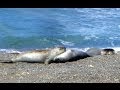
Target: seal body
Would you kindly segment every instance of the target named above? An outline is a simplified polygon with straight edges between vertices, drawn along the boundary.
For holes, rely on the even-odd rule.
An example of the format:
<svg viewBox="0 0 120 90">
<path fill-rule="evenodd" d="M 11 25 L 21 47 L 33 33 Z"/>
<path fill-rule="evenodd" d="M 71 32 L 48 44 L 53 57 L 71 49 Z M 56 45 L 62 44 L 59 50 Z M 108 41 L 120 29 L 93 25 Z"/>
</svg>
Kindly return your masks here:
<svg viewBox="0 0 120 90">
<path fill-rule="evenodd" d="M 97 48 L 91 48 L 87 50 L 86 53 L 90 56 L 102 55 L 101 54 L 101 49 Z"/>
<path fill-rule="evenodd" d="M 38 62 L 48 64 L 52 61 L 54 57 L 66 51 L 66 48 L 64 47 L 55 47 L 55 48 L 43 50 L 37 50 L 29 51 L 19 54 L 17 57 L 13 58 L 12 57 L 12 62 Z"/>
<path fill-rule="evenodd" d="M 115 53 L 114 49 L 102 49 L 101 51 L 101 55 L 111 55 L 115 54 Z"/>
<path fill-rule="evenodd" d="M 55 57 L 54 60 L 56 62 L 60 62 L 73 61 L 81 59 L 88 57 L 90 56 L 84 52 L 75 50 L 67 49 L 69 50 L 65 50 L 67 51 Z"/>
</svg>

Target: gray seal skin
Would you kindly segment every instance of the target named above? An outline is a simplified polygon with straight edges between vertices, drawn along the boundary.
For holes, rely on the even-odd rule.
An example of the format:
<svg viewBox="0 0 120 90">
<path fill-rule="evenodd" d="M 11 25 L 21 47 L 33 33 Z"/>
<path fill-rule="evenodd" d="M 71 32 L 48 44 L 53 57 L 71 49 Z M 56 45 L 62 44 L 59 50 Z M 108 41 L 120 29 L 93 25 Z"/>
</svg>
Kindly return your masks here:
<svg viewBox="0 0 120 90">
<path fill-rule="evenodd" d="M 115 54 L 115 50 L 113 49 L 102 49 L 101 51 L 101 55 L 111 55 Z"/>
<path fill-rule="evenodd" d="M 54 59 L 54 57 L 60 54 L 65 52 L 66 50 L 66 48 L 64 47 L 57 47 L 53 48 L 44 50 L 37 50 L 29 51 L 19 54 L 17 57 L 13 58 L 12 57 L 12 62 L 36 62 L 48 64 Z"/>
<path fill-rule="evenodd" d="M 91 48 L 86 51 L 86 52 L 88 55 L 92 57 L 92 56 L 101 55 L 101 49 L 97 48 Z"/>
<path fill-rule="evenodd" d="M 70 61 L 68 62 L 73 61 L 74 61 L 88 57 L 90 56 L 84 52 L 75 50 L 67 49 L 69 50 L 65 50 L 67 51 L 59 55 L 54 58 L 54 62 L 65 62 Z"/>
</svg>

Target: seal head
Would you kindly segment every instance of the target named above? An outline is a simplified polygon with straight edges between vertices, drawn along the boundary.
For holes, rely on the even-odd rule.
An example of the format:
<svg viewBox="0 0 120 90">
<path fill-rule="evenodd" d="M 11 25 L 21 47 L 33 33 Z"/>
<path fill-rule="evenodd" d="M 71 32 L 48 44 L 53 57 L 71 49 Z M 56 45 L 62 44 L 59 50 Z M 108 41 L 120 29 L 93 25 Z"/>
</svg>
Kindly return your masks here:
<svg viewBox="0 0 120 90">
<path fill-rule="evenodd" d="M 102 49 L 101 51 L 101 55 L 111 55 L 115 54 L 115 53 L 114 49 Z"/>
</svg>

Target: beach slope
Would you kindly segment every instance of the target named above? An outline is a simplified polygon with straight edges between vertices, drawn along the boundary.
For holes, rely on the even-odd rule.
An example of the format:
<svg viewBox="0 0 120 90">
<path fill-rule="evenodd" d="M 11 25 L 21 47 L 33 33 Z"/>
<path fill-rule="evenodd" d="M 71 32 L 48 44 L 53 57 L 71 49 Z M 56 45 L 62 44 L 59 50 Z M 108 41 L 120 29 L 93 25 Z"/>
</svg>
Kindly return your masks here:
<svg viewBox="0 0 120 90">
<path fill-rule="evenodd" d="M 10 63 L 0 63 L 0 83 L 119 83 L 120 81 L 120 54 L 117 54 L 113 55 L 100 55 L 92 57 L 84 58 L 86 59 L 81 59 L 76 61 L 63 63 L 52 63 L 48 65 L 46 65 L 38 63 L 28 63 L 24 62 Z M 12 56 L 6 54 L 7 56 L 0 54 L 0 60 L 5 59 L 3 60 L 7 60 L 11 58 Z"/>
</svg>

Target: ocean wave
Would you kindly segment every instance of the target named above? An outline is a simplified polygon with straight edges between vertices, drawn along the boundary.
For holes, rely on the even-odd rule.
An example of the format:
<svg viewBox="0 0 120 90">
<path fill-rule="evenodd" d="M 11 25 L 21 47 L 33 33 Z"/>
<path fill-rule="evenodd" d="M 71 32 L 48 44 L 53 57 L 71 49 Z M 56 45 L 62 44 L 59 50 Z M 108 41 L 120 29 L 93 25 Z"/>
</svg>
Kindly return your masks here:
<svg viewBox="0 0 120 90">
<path fill-rule="evenodd" d="M 22 53 L 22 51 L 20 51 L 13 49 L 0 49 L 0 52 L 5 53 Z"/>
<path fill-rule="evenodd" d="M 0 49 L 0 52 L 3 53 L 21 53 L 27 51 L 31 51 L 29 49 L 24 51 L 25 50 L 21 50 L 11 49 Z M 66 47 L 67 51 L 69 49 L 80 51 L 86 52 L 88 49 L 93 48 L 97 48 L 95 47 L 89 47 L 83 48 L 79 48 L 75 47 L 77 48 L 72 48 Z M 115 54 L 116 53 L 120 51 L 120 47 L 102 47 L 98 49 L 102 49 L 111 48 L 115 50 Z M 49 49 L 47 48 L 42 48 L 41 50 L 46 49 Z M 34 49 L 35 50 L 40 50 L 38 47 L 38 49 Z M 32 50 L 33 50 L 33 49 L 32 49 Z"/>
</svg>

